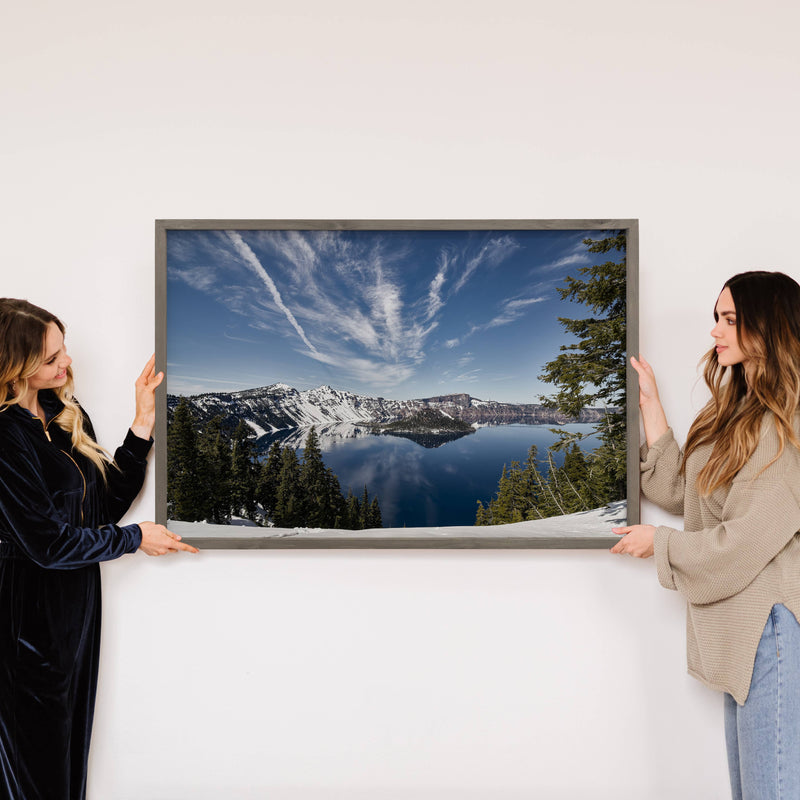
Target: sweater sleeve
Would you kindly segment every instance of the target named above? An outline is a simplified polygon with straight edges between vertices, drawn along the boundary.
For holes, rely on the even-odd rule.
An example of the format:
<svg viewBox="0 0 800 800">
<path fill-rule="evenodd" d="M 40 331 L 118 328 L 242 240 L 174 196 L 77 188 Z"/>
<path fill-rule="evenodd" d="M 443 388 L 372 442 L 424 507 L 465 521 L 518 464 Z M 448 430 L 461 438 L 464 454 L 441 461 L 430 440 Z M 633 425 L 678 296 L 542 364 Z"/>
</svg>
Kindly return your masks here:
<svg viewBox="0 0 800 800">
<path fill-rule="evenodd" d="M 654 544 L 659 580 L 665 587 L 678 590 L 694 605 L 708 604 L 733 596 L 748 586 L 777 554 L 783 550 L 800 530 L 800 472 L 796 451 L 792 447 L 779 461 L 754 477 L 749 473 L 734 480 L 723 506 L 720 524 L 698 531 L 682 531 L 663 526 L 656 529 Z"/>
<path fill-rule="evenodd" d="M 665 510 L 674 514 L 682 514 L 684 509 L 685 479 L 681 469 L 682 455 L 670 427 L 650 448 L 645 443 L 641 449 L 641 490 L 646 498 Z"/>
<path fill-rule="evenodd" d="M 141 532 L 138 525 L 119 526 L 110 524 L 97 528 L 88 528 L 71 525 L 63 519 L 53 503 L 48 489 L 38 468 L 21 442 L 19 447 L 3 447 L 0 453 L 0 540 L 9 540 L 26 556 L 44 568 L 73 569 L 93 563 L 114 559 L 126 553 L 136 552 L 141 542 Z"/>
</svg>

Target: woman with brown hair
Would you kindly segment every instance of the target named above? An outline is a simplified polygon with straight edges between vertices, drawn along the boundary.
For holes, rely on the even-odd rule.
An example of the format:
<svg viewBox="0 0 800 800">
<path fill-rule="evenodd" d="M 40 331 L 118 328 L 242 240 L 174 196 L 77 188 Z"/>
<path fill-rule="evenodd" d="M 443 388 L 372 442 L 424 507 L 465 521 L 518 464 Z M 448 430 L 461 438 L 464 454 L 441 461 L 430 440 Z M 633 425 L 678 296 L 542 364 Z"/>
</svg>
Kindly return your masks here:
<svg viewBox="0 0 800 800">
<path fill-rule="evenodd" d="M 783 273 L 756 271 L 738 274 L 725 283 L 714 310 L 713 347 L 706 355 L 704 376 L 712 396 L 692 425 L 683 451 L 677 446 L 660 402 L 653 370 L 644 359 L 631 359 L 640 379 L 640 406 L 647 442 L 642 449 L 642 491 L 646 497 L 670 512 L 684 514 L 685 530 L 641 525 L 613 529 L 623 537 L 611 551 L 644 558 L 654 555 L 661 584 L 682 593 L 688 601 L 687 632 L 689 672 L 707 685 L 725 693 L 725 732 L 733 798 L 756 800 L 800 797 L 800 480 L 800 285 Z"/>
<path fill-rule="evenodd" d="M 97 680 L 100 633 L 100 563 L 140 549 L 151 556 L 181 551 L 197 551 L 165 528 L 150 521 L 122 526 L 117 524 L 142 487 L 155 419 L 154 393 L 164 374 L 156 375 L 152 357 L 136 382 L 136 414 L 124 442 L 112 458 L 96 443 L 89 419 L 73 397 L 72 365 L 64 344 L 64 326 L 54 315 L 23 300 L 0 299 L 0 796 L 9 800 L 80 800 L 86 795 L 86 772 Z"/>
</svg>

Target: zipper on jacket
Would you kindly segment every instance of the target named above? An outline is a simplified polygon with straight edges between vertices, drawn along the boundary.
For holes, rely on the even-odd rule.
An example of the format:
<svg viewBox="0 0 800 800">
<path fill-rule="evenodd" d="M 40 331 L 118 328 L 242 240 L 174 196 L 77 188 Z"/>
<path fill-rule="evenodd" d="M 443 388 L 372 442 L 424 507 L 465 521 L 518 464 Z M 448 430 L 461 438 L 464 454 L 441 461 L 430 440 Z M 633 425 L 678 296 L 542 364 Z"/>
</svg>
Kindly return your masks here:
<svg viewBox="0 0 800 800">
<path fill-rule="evenodd" d="M 39 420 L 42 425 L 45 435 L 48 441 L 52 442 L 52 439 L 48 429 L 50 424 L 64 411 L 63 407 L 58 413 L 53 416 L 50 420 L 46 422 L 39 416 L 34 417 Z"/>
<path fill-rule="evenodd" d="M 47 431 L 47 426 L 43 420 L 39 417 L 35 417 L 41 422 L 43 429 L 45 435 L 48 441 L 52 442 L 52 440 L 48 430 Z"/>
<path fill-rule="evenodd" d="M 87 484 L 85 476 L 83 472 L 73 457 L 65 451 L 59 448 L 60 451 L 70 459 L 75 466 L 81 476 L 83 485 L 83 491 L 81 501 L 81 525 L 84 521 L 84 513 L 83 506 L 87 490 Z M 39 417 L 35 417 L 41 422 L 47 440 L 52 443 L 52 439 L 48 430 L 49 424 L 60 415 L 61 411 L 60 411 L 55 415 L 46 423 Z"/>
</svg>

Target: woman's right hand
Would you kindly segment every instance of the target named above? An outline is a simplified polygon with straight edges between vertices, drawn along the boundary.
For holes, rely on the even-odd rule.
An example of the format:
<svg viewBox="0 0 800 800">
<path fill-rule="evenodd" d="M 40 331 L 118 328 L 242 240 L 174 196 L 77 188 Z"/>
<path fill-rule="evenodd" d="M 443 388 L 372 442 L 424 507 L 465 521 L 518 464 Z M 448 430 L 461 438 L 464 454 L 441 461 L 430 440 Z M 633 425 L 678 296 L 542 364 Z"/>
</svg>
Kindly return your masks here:
<svg viewBox="0 0 800 800">
<path fill-rule="evenodd" d="M 168 530 L 165 526 L 149 521 L 139 523 L 142 539 L 139 549 L 151 556 L 157 556 L 180 551 L 181 550 L 194 553 L 199 552 L 197 548 L 182 542 L 180 536 Z"/>
<path fill-rule="evenodd" d="M 636 371 L 639 377 L 639 403 L 641 407 L 651 401 L 656 401 L 660 402 L 657 385 L 653 369 L 649 363 L 640 356 L 639 359 L 631 356 L 631 364 Z"/>
<path fill-rule="evenodd" d="M 631 364 L 639 376 L 639 404 L 646 437 L 648 445 L 652 446 L 669 428 L 661 402 L 653 369 L 647 361 L 640 356 L 639 358 L 631 357 Z"/>
</svg>

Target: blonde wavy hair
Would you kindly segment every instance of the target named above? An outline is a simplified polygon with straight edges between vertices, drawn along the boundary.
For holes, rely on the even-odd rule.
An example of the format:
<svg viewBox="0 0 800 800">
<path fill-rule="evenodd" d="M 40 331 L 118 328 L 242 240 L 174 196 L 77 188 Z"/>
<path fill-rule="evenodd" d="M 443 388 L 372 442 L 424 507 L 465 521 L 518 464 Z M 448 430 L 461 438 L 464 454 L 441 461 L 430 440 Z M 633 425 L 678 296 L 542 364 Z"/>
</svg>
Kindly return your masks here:
<svg viewBox="0 0 800 800">
<path fill-rule="evenodd" d="M 710 458 L 698 475 L 697 487 L 701 494 L 708 495 L 718 488 L 729 484 L 750 458 L 758 445 L 763 416 L 769 412 L 774 416 L 779 442 L 778 453 L 770 463 L 774 463 L 784 452 L 787 442 L 800 450 L 800 441 L 795 430 L 795 415 L 800 409 L 800 284 L 781 272 L 751 271 L 736 275 L 725 283 L 732 296 L 736 313 L 736 329 L 739 346 L 747 360 L 747 372 L 742 363 L 727 367 L 719 364 L 715 347 L 705 355 L 704 379 L 713 396 L 691 426 L 684 451 L 683 470 L 690 454 L 702 445 L 714 443 Z"/>
<path fill-rule="evenodd" d="M 63 335 L 66 329 L 63 323 L 51 313 L 24 300 L 0 297 L 0 413 L 19 402 L 27 393 L 29 380 L 42 366 L 45 356 L 44 346 L 49 323 L 55 323 Z M 72 368 L 68 367 L 66 385 L 53 390 L 65 407 L 53 421 L 71 436 L 73 447 L 89 459 L 98 469 L 104 478 L 111 459 L 108 453 L 95 442 L 85 429 L 83 412 L 72 396 L 73 384 Z"/>
</svg>

